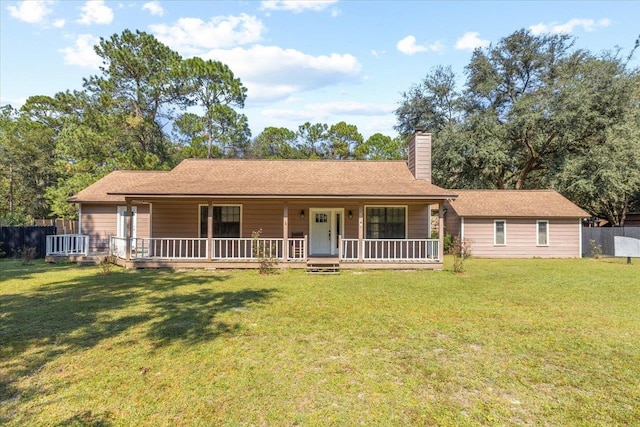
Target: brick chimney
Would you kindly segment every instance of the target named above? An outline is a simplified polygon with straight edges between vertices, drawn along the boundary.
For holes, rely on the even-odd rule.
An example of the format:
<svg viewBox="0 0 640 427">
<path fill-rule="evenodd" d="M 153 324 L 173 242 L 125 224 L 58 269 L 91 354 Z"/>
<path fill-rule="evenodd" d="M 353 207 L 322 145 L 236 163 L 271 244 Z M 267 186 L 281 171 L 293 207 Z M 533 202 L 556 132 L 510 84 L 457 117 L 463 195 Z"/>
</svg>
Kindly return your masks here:
<svg viewBox="0 0 640 427">
<path fill-rule="evenodd" d="M 427 133 L 426 134 L 422 128 L 416 128 L 414 133 L 408 143 L 408 159 L 407 163 L 410 170 L 416 179 L 431 182 L 431 134 Z"/>
</svg>

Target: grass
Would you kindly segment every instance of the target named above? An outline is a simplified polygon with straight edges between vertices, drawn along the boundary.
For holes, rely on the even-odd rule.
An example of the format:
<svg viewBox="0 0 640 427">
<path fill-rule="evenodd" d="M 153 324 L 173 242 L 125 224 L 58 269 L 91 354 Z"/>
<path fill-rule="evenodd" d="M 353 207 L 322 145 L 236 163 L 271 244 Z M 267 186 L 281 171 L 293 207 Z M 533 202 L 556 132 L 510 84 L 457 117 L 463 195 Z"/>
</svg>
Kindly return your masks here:
<svg viewBox="0 0 640 427">
<path fill-rule="evenodd" d="M 465 274 L 453 274 L 449 258 L 443 272 L 344 271 L 339 276 L 316 276 L 293 270 L 266 276 L 253 271 L 118 271 L 102 276 L 99 268 L 0 261 L 0 424 L 61 426 L 186 425 L 622 425 L 640 421 L 640 263 L 627 265 L 620 259 L 544 260 L 467 260 Z"/>
</svg>

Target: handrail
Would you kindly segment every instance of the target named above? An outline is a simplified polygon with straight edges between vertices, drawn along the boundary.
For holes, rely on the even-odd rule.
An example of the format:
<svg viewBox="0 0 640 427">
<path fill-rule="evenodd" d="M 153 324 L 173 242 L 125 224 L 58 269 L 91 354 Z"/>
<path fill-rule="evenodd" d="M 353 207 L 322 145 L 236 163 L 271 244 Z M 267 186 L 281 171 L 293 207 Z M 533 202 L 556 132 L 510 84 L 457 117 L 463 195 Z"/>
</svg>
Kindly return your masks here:
<svg viewBox="0 0 640 427">
<path fill-rule="evenodd" d="M 88 255 L 89 247 L 89 235 L 73 234 L 64 234 L 60 235 L 46 235 L 46 255 L 60 255 L 64 256 L 73 255 Z"/>
<path fill-rule="evenodd" d="M 355 239 L 341 239 L 341 246 L 342 260 L 347 261 L 358 261 L 361 257 L 363 261 L 372 262 L 387 262 L 391 261 L 404 262 L 416 262 L 435 261 L 440 259 L 438 251 L 439 243 L 438 239 L 365 239 L 361 240 Z"/>
</svg>

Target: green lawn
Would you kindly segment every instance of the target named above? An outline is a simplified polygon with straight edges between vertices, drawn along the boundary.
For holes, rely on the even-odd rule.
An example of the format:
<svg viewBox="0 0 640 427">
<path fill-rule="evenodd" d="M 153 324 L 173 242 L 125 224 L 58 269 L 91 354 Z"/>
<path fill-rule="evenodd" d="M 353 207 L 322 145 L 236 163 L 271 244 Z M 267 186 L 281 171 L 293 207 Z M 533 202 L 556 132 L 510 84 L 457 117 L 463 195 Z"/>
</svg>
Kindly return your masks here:
<svg viewBox="0 0 640 427">
<path fill-rule="evenodd" d="M 16 261 L 0 261 L 0 423 L 12 426 L 217 425 L 629 425 L 640 421 L 640 260 L 626 266 L 625 260 L 470 260 L 465 274 L 452 273 L 449 259 L 442 272 L 343 271 L 340 275 L 318 276 L 292 270 L 265 277 L 254 271 L 117 271 L 101 276 L 99 268 L 37 263 L 25 266 Z"/>
</svg>

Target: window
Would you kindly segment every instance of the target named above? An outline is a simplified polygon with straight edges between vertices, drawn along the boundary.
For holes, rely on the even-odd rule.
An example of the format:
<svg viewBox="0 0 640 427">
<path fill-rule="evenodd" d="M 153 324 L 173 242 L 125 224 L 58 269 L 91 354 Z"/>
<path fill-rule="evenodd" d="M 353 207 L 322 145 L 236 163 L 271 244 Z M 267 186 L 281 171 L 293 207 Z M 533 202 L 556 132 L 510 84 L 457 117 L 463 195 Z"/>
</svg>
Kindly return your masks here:
<svg viewBox="0 0 640 427">
<path fill-rule="evenodd" d="M 234 238 L 240 238 L 240 206 L 213 206 L 213 236 L 219 238 L 227 237 Z M 208 221 L 207 219 L 208 209 L 208 205 L 200 205 L 200 237 L 206 238 Z"/>
<path fill-rule="evenodd" d="M 366 207 L 366 239 L 404 239 L 406 235 L 406 207 Z"/>
<path fill-rule="evenodd" d="M 548 246 L 548 241 L 549 241 L 548 237 L 549 229 L 548 220 L 537 220 L 537 246 Z"/>
<path fill-rule="evenodd" d="M 494 245 L 506 245 L 506 220 L 494 220 Z"/>
</svg>

